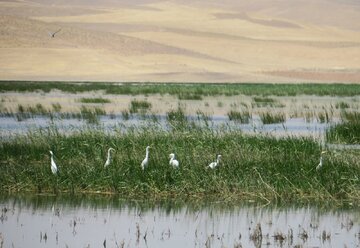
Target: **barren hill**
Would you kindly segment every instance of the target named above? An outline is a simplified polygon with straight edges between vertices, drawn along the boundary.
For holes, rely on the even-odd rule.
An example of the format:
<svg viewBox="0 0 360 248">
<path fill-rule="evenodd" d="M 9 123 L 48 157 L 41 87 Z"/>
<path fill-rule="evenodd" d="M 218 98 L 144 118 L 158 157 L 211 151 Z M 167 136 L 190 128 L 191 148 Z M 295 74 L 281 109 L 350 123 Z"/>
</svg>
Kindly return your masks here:
<svg viewBox="0 0 360 248">
<path fill-rule="evenodd" d="M 237 82 L 360 82 L 360 2 L 348 0 L 321 0 L 317 1 L 303 0 L 287 1 L 283 0 L 271 1 L 264 0 L 246 1 L 227 0 L 223 1 L 205 0 L 190 1 L 182 0 L 167 1 L 157 0 L 121 1 L 111 0 L 99 1 L 93 0 L 59 1 L 32 0 L 28 1 L 0 1 L 0 79 L 49 80 L 140 81 L 193 81 L 216 82 L 220 81 Z"/>
</svg>

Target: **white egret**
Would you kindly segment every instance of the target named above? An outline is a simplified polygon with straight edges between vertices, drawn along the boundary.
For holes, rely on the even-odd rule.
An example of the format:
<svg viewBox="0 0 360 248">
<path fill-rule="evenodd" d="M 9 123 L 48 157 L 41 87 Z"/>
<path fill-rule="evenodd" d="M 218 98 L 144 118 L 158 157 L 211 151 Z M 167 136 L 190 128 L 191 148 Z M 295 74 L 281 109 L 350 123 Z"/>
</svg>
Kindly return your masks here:
<svg viewBox="0 0 360 248">
<path fill-rule="evenodd" d="M 169 164 L 175 169 L 179 168 L 179 164 L 178 160 L 175 159 L 175 155 L 176 154 L 173 153 L 169 154 L 169 158 L 170 158 Z"/>
<path fill-rule="evenodd" d="M 143 170 L 148 166 L 149 152 L 150 146 L 147 146 L 146 149 L 146 155 L 144 160 L 143 160 L 141 164 L 142 170 Z"/>
<path fill-rule="evenodd" d="M 320 161 L 316 168 L 317 171 L 320 170 L 323 165 L 323 156 L 322 155 L 328 152 L 325 151 L 323 151 L 321 152 Z"/>
<path fill-rule="evenodd" d="M 109 148 L 108 151 L 107 155 L 107 159 L 104 165 L 105 168 L 110 165 L 111 161 L 111 151 L 114 151 L 115 153 L 115 149 L 111 148 Z"/>
<path fill-rule="evenodd" d="M 213 169 L 217 167 L 219 165 L 221 157 L 221 155 L 217 155 L 217 160 L 216 161 L 209 164 L 209 168 Z"/>
<path fill-rule="evenodd" d="M 53 157 L 53 153 L 50 149 L 51 159 L 51 170 L 54 175 L 56 174 L 58 170 L 55 162 Z"/>
</svg>

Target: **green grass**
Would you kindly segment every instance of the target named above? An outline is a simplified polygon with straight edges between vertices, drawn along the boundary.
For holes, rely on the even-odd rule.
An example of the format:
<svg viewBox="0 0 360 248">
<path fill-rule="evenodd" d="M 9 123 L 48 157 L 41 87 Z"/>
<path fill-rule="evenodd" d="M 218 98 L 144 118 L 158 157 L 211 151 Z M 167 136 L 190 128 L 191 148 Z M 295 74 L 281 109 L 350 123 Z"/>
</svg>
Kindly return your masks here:
<svg viewBox="0 0 360 248">
<path fill-rule="evenodd" d="M 39 103 L 34 106 L 26 106 L 26 107 L 20 104 L 17 107 L 17 113 L 13 113 L 6 110 L 2 113 L 7 116 L 15 116 L 15 117 L 18 121 L 22 121 L 37 115 L 49 116 L 51 113 L 51 111 L 46 109 L 45 108 L 42 104 Z"/>
<path fill-rule="evenodd" d="M 34 106 L 30 106 L 24 107 L 23 105 L 19 104 L 17 108 L 18 113 L 26 113 L 34 115 L 45 115 L 49 114 L 50 111 L 46 109 L 45 108 L 42 104 L 39 103 Z"/>
<path fill-rule="evenodd" d="M 255 97 L 253 99 L 254 102 L 259 103 L 273 103 L 277 102 L 275 100 L 271 98 Z"/>
<path fill-rule="evenodd" d="M 189 123 L 187 118 L 183 109 L 179 107 L 177 110 L 172 110 L 167 113 L 167 120 L 170 127 L 174 130 L 181 130 L 185 129 L 189 127 Z"/>
<path fill-rule="evenodd" d="M 360 144 L 360 113 L 358 112 L 353 112 L 343 111 L 341 117 L 342 115 L 342 118 L 343 122 L 338 124 L 333 125 L 326 131 L 326 135 L 327 141 L 331 143 Z"/>
<path fill-rule="evenodd" d="M 125 110 L 124 109 L 121 113 L 123 119 L 125 120 L 129 120 L 131 116 L 131 113 L 129 111 Z"/>
<path fill-rule="evenodd" d="M 167 197 L 189 197 L 200 198 L 213 196 L 220 200 L 239 199 L 249 199 L 269 201 L 303 201 L 316 200 L 320 202 L 325 200 L 334 201 L 348 201 L 358 204 L 360 197 L 360 162 L 346 154 L 327 154 L 321 171 L 314 170 L 319 160 L 319 154 L 322 148 L 315 141 L 305 138 L 280 138 L 246 136 L 236 131 L 226 132 L 194 129 L 188 128 L 181 131 L 164 131 L 146 126 L 146 128 L 125 132 L 110 133 L 99 130 L 84 130 L 69 134 L 60 134 L 55 127 L 0 141 L 0 187 L 3 192 L 55 192 L 96 192 L 113 193 L 128 197 L 158 198 Z M 149 167 L 143 172 L 139 166 L 145 155 L 146 145 L 151 145 Z M 54 151 L 55 159 L 60 171 L 57 176 L 51 175 L 49 150 Z M 168 154 L 175 152 L 180 164 L 180 170 L 174 170 L 168 165 Z M 110 146 L 116 149 L 112 163 L 106 170 L 103 166 L 106 158 L 106 151 Z M 206 169 L 207 165 L 214 160 L 216 154 L 222 154 L 222 165 L 215 170 Z"/>
<path fill-rule="evenodd" d="M 284 113 L 275 113 L 265 112 L 267 113 L 262 113 L 260 114 L 260 118 L 263 124 L 267 124 L 282 123 L 286 121 L 286 118 Z"/>
<path fill-rule="evenodd" d="M 344 111 L 341 113 L 341 117 L 343 121 L 353 123 L 360 123 L 360 112 L 350 111 Z"/>
<path fill-rule="evenodd" d="M 151 103 L 148 102 L 144 100 L 132 100 L 130 104 L 130 111 L 128 111 L 132 114 L 133 113 L 145 112 L 151 109 L 152 106 Z"/>
<path fill-rule="evenodd" d="M 59 113 L 61 111 L 62 107 L 59 103 L 53 103 L 52 105 L 53 111 Z"/>
<path fill-rule="evenodd" d="M 105 110 L 102 109 L 97 107 L 93 108 L 89 108 L 85 106 L 81 106 L 80 112 L 81 118 L 85 120 L 90 124 L 98 124 L 99 122 L 99 116 L 102 115 L 106 115 L 106 114 Z"/>
<path fill-rule="evenodd" d="M 97 82 L 47 82 L 25 81 L 0 81 L 0 92 L 16 91 L 21 92 L 29 92 L 38 91 L 49 92 L 54 89 L 69 93 L 73 93 L 104 90 L 106 94 L 122 94 L 126 95 L 153 94 L 166 94 L 188 96 L 196 96 L 196 98 L 203 96 L 225 95 L 227 96 L 244 94 L 242 95 L 272 96 L 270 95 L 279 96 L 312 95 L 326 96 L 324 95 L 339 96 L 355 96 L 360 95 L 360 84 L 272 84 L 250 83 L 227 84 L 223 83 L 206 84 L 198 83 L 189 84 L 181 83 L 157 84 L 135 83 L 125 83 L 120 85 L 115 83 Z"/>
<path fill-rule="evenodd" d="M 326 132 L 326 137 L 328 142 L 332 143 L 353 144 L 360 144 L 360 123 L 340 123 L 342 124 L 337 124 L 330 127 Z"/>
<path fill-rule="evenodd" d="M 110 103 L 112 102 L 108 99 L 100 98 L 81 98 L 80 101 L 82 103 L 97 103 L 101 104 L 106 103 Z"/>
<path fill-rule="evenodd" d="M 251 117 L 249 111 L 244 111 L 240 112 L 235 110 L 231 110 L 227 115 L 228 115 L 229 120 L 233 121 L 237 121 L 244 124 L 248 124 Z"/>
<path fill-rule="evenodd" d="M 350 105 L 348 103 L 344 102 L 338 102 L 338 104 L 337 102 L 335 106 L 337 110 L 338 109 L 340 108 L 341 109 L 345 109 L 350 107 Z"/>
<path fill-rule="evenodd" d="M 320 123 L 328 123 L 330 122 L 330 118 L 329 113 L 325 110 L 324 112 L 320 112 L 317 114 L 317 118 Z"/>
</svg>

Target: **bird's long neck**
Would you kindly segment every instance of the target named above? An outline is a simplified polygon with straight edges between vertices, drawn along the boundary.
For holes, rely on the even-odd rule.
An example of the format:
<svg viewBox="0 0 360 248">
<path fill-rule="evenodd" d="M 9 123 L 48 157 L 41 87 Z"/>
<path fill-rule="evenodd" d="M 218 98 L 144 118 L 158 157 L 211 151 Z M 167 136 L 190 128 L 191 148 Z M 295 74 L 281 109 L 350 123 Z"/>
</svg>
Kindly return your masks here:
<svg viewBox="0 0 360 248">
<path fill-rule="evenodd" d="M 109 160 L 111 155 L 111 150 L 108 150 L 108 155 L 107 156 Z"/>
<path fill-rule="evenodd" d="M 149 150 L 147 148 L 146 150 L 146 159 L 148 159 L 149 154 Z"/>
<path fill-rule="evenodd" d="M 216 163 L 218 164 L 220 161 L 220 157 L 217 157 Z"/>
</svg>

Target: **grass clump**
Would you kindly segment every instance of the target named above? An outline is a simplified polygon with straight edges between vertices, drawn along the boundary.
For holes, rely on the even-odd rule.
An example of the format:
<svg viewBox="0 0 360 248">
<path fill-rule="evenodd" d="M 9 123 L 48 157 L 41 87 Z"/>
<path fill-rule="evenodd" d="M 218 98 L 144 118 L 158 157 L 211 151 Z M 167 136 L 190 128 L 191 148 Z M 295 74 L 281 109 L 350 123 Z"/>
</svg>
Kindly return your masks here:
<svg viewBox="0 0 360 248">
<path fill-rule="evenodd" d="M 34 106 L 24 106 L 20 104 L 17 107 L 17 113 L 7 113 L 8 116 L 13 115 L 18 121 L 22 121 L 32 117 L 35 115 L 44 115 L 46 116 L 51 114 L 51 112 L 45 108 L 42 104 L 39 103 Z"/>
<path fill-rule="evenodd" d="M 26 107 L 20 104 L 18 105 L 17 109 L 18 113 L 25 114 L 23 113 L 27 113 L 33 115 L 47 115 L 50 111 L 46 109 L 45 108 L 42 104 L 39 103 L 34 106 L 28 106 Z"/>
<path fill-rule="evenodd" d="M 254 102 L 259 103 L 274 103 L 276 102 L 275 99 L 269 98 L 265 97 L 267 98 L 261 97 L 254 97 L 253 100 Z"/>
<path fill-rule="evenodd" d="M 81 106 L 80 112 L 81 118 L 85 120 L 90 124 L 98 124 L 99 122 L 99 116 L 102 115 L 106 115 L 106 114 L 105 110 L 102 109 L 97 107 L 93 108 L 89 108 L 85 106 Z"/>
<path fill-rule="evenodd" d="M 230 121 L 237 121 L 244 124 L 248 124 L 251 117 L 249 111 L 242 111 L 242 112 L 234 110 L 232 110 L 227 114 Z"/>
<path fill-rule="evenodd" d="M 144 100 L 142 101 L 136 100 L 132 100 L 130 104 L 130 112 L 131 114 L 136 113 L 142 112 L 142 113 L 146 112 L 151 109 L 151 103 L 148 102 Z"/>
<path fill-rule="evenodd" d="M 189 126 L 188 125 L 189 123 L 187 118 L 183 109 L 179 107 L 177 110 L 172 110 L 167 113 L 167 120 L 169 125 L 175 130 L 179 129 L 182 130 Z"/>
<path fill-rule="evenodd" d="M 53 111 L 59 113 L 61 111 L 62 107 L 59 103 L 53 103 L 52 105 Z"/>
<path fill-rule="evenodd" d="M 129 111 L 125 110 L 124 109 L 121 113 L 123 120 L 129 120 L 131 116 L 131 113 Z"/>
<path fill-rule="evenodd" d="M 80 101 L 82 103 L 97 103 L 99 104 L 110 103 L 112 102 L 108 99 L 102 98 L 81 98 Z"/>
<path fill-rule="evenodd" d="M 253 99 L 254 103 L 252 103 L 252 107 L 276 107 L 281 108 L 285 107 L 285 105 L 272 98 L 262 97 L 254 97 Z"/>
<path fill-rule="evenodd" d="M 331 120 L 330 119 L 329 115 L 327 111 L 323 112 L 319 112 L 317 115 L 317 118 L 320 123 L 327 123 Z"/>
<path fill-rule="evenodd" d="M 360 123 L 360 112 L 352 112 L 348 111 L 344 111 L 341 113 L 341 117 L 343 121 L 351 123 Z"/>
<path fill-rule="evenodd" d="M 337 109 L 341 108 L 339 109 L 345 109 L 350 107 L 350 105 L 348 103 L 344 102 L 338 102 L 337 104 L 336 102 L 335 108 Z"/>
<path fill-rule="evenodd" d="M 227 132 L 192 129 L 187 129 L 182 132 L 177 132 L 158 130 L 149 127 L 132 131 L 111 133 L 97 129 L 77 131 L 71 134 L 61 134 L 55 129 L 45 129 L 8 139 L 0 140 L 0 187 L 1 191 L 66 192 L 101 192 L 114 193 L 128 197 L 137 196 L 146 199 L 150 196 L 155 198 L 171 196 L 176 197 L 193 197 L 197 198 L 213 196 L 219 199 L 237 199 L 248 198 L 269 201 L 293 201 L 324 200 L 337 201 L 344 200 L 358 203 L 360 198 L 360 164 L 359 160 L 350 160 L 348 155 L 328 153 L 321 171 L 317 172 L 315 168 L 318 163 L 321 146 L 310 138 L 278 138 L 246 136 L 237 131 Z M 50 171 L 49 149 L 54 151 L 55 159 L 59 169 L 59 174 L 55 176 Z M 116 149 L 111 165 L 104 170 L 103 164 L 106 158 L 106 151 L 110 146 Z M 179 170 L 173 170 L 169 165 L 168 155 L 174 151 L 180 164 Z M 216 154 L 222 154 L 221 166 L 214 170 L 206 169 L 207 165 L 214 160 Z M 144 172 L 139 165 L 145 156 L 145 148 L 151 146 L 148 168 Z"/>
<path fill-rule="evenodd" d="M 284 113 L 275 113 L 265 112 L 267 113 L 262 113 L 260 114 L 260 118 L 263 124 L 269 124 L 282 123 L 286 121 L 286 118 Z"/>
<path fill-rule="evenodd" d="M 328 142 L 333 143 L 337 143 L 356 144 L 360 144 L 360 123 L 341 123 L 343 124 L 338 124 L 330 127 L 326 132 L 326 137 Z"/>
<path fill-rule="evenodd" d="M 326 132 L 326 137 L 328 142 L 335 143 L 358 144 L 360 144 L 360 113 L 358 112 L 348 112 L 344 111 L 341 116 L 342 116 L 343 123 L 332 125 Z"/>
</svg>

